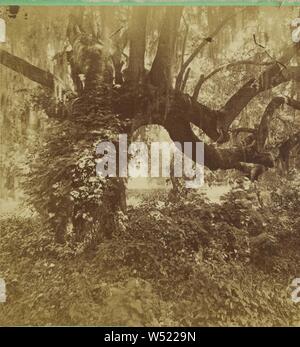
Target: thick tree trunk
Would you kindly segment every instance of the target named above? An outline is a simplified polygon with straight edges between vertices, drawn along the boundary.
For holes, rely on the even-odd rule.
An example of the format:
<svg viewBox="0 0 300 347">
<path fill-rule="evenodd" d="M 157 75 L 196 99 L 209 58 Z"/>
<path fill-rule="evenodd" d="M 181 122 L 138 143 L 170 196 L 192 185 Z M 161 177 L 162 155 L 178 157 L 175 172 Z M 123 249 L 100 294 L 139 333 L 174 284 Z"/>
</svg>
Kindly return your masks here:
<svg viewBox="0 0 300 347">
<path fill-rule="evenodd" d="M 257 131 L 256 142 L 256 146 L 258 151 L 261 152 L 264 150 L 267 138 L 269 134 L 270 125 L 275 111 L 281 106 L 285 104 L 291 107 L 296 110 L 300 108 L 300 102 L 294 99 L 287 97 L 277 96 L 279 97 L 274 97 L 267 106 L 262 117 L 260 124 Z"/>
<path fill-rule="evenodd" d="M 300 132 L 297 132 L 290 137 L 279 146 L 279 158 L 278 156 L 279 163 L 279 167 L 283 175 L 284 174 L 288 174 L 290 165 L 290 154 L 293 149 L 298 145 L 300 144 Z"/>
<path fill-rule="evenodd" d="M 183 8 L 181 7 L 167 7 L 165 17 L 162 26 L 158 46 L 157 53 L 153 62 L 151 70 L 149 74 L 149 79 L 152 85 L 153 85 L 164 91 L 172 87 L 172 73 L 174 52 L 177 35 Z"/>
<path fill-rule="evenodd" d="M 143 80 L 145 71 L 144 63 L 144 59 L 146 44 L 146 34 L 147 8 L 145 7 L 134 7 L 133 10 L 130 26 L 129 32 L 130 40 L 130 44 L 128 72 L 128 80 L 130 83 L 137 84 L 138 82 Z"/>
</svg>

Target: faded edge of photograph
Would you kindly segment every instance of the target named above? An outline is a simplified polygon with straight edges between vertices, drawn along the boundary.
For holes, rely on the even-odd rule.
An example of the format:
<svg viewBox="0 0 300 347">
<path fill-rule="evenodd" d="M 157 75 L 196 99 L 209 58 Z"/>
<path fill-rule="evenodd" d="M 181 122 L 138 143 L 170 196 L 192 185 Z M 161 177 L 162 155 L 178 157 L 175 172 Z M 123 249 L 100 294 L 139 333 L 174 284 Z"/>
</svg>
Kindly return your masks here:
<svg viewBox="0 0 300 347">
<path fill-rule="evenodd" d="M 15 6 L 0 6 L 0 326 L 125 326 L 130 327 L 299 326 L 300 273 L 300 9 L 295 6 L 77 6 Z"/>
</svg>

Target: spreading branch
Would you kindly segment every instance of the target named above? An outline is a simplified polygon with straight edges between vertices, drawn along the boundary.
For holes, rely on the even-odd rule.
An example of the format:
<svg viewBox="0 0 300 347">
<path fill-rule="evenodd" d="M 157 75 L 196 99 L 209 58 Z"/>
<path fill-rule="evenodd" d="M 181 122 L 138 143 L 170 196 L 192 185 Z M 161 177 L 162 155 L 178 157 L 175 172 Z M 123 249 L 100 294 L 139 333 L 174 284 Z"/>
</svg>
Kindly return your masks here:
<svg viewBox="0 0 300 347">
<path fill-rule="evenodd" d="M 54 75 L 49 72 L 41 69 L 29 63 L 25 60 L 7 52 L 7 51 L 0 49 L 0 64 L 1 64 L 16 72 L 21 74 L 27 78 L 39 84 L 52 90 L 54 90 Z"/>
<path fill-rule="evenodd" d="M 203 164 L 211 170 L 224 169 L 235 169 L 242 170 L 241 162 L 260 164 L 267 167 L 273 167 L 274 163 L 270 153 L 257 153 L 254 148 L 233 147 L 231 148 L 219 148 L 209 144 L 204 143 L 205 163 Z M 187 101 L 183 97 L 177 96 L 176 100 L 173 103 L 164 125 L 170 136 L 174 142 L 179 142 L 183 146 L 184 142 L 188 142 L 192 143 L 192 151 L 191 159 L 197 162 L 196 153 L 196 143 L 202 141 L 196 135 L 192 129 L 189 120 Z"/>
<path fill-rule="evenodd" d="M 222 127 L 223 132 L 227 134 L 230 126 L 235 119 L 254 97 L 267 90 L 275 87 L 291 80 L 298 80 L 300 75 L 300 67 L 292 67 L 282 68 L 281 64 L 274 63 L 261 73 L 257 79 L 253 78 L 249 80 L 236 92 L 229 99 L 220 110 L 213 110 L 198 102 L 192 97 L 192 107 L 189 113 L 191 122 L 203 130 L 212 140 L 217 141 L 220 135 L 218 128 Z M 299 48 L 297 45 L 293 45 L 285 49 L 285 54 L 280 58 L 281 62 L 287 63 L 297 52 Z"/>
<path fill-rule="evenodd" d="M 263 66 L 267 66 L 272 64 L 275 62 L 260 62 L 249 60 L 239 60 L 239 61 L 228 63 L 216 68 L 207 75 L 206 76 L 202 75 L 200 77 L 194 89 L 194 90 L 192 98 L 195 100 L 197 100 L 201 88 L 204 83 L 218 73 L 223 70 L 228 69 L 235 66 L 242 65 L 250 65 Z"/>
<path fill-rule="evenodd" d="M 300 69 L 298 67 L 291 69 L 286 69 L 281 66 L 283 64 L 287 64 L 299 49 L 296 45 L 292 45 L 285 50 L 285 52 L 279 60 L 281 64 L 276 63 L 273 64 L 264 71 L 257 79 L 253 78 L 247 81 L 225 104 L 220 110 L 223 114 L 223 125 L 225 130 L 227 130 L 234 120 L 251 100 L 260 93 L 275 87 L 282 83 L 286 82 L 292 79 L 297 78 L 300 73 Z"/>
</svg>

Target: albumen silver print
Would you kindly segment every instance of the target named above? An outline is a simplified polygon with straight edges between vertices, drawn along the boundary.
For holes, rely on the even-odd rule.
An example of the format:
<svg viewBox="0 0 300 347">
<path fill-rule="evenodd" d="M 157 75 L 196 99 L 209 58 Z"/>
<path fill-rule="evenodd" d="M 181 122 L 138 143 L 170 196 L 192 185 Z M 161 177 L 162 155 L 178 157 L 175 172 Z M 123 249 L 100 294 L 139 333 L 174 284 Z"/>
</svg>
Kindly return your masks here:
<svg viewBox="0 0 300 347">
<path fill-rule="evenodd" d="M 231 6 L 188 3 L 166 4 L 121 3 L 108 6 L 80 2 L 80 7 L 63 4 L 58 6 L 22 1 L 19 5 L 0 2 L 0 275 L 0 326 L 207 327 L 249 327 L 300 326 L 300 7 L 291 3 L 248 6 L 239 0 Z M 140 338 L 137 334 L 121 334 L 116 330 L 107 335 L 107 341 L 136 343 Z M 153 331 L 151 339 L 168 339 L 167 333 Z M 193 332 L 179 333 L 177 338 L 194 339 Z"/>
</svg>

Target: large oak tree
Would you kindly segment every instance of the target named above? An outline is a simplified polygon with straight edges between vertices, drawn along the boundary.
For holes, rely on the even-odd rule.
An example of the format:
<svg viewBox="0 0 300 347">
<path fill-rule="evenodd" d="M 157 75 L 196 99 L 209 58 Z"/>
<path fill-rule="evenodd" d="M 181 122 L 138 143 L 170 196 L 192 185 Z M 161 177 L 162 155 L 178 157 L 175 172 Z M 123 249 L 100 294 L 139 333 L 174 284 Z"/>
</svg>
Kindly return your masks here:
<svg viewBox="0 0 300 347">
<path fill-rule="evenodd" d="M 223 169 L 237 169 L 248 173 L 257 165 L 269 168 L 274 166 L 274 156 L 264 148 L 268 134 L 270 121 L 276 109 L 283 104 L 299 110 L 299 103 L 292 98 L 276 97 L 271 100 L 261 118 L 260 126 L 256 129 L 245 129 L 252 135 L 250 145 L 220 146 L 230 140 L 229 132 L 231 125 L 250 101 L 265 91 L 292 80 L 300 81 L 300 68 L 288 65 L 292 58 L 298 54 L 299 45 L 291 42 L 287 47 L 282 47 L 282 56 L 267 62 L 249 60 L 233 62 L 232 65 L 265 65 L 265 69 L 258 78 L 251 78 L 228 99 L 220 109 L 213 109 L 196 100 L 204 82 L 224 68 L 221 66 L 206 76 L 201 76 L 191 96 L 183 92 L 189 76 L 191 63 L 214 38 L 239 12 L 225 18 L 210 35 L 201 41 L 187 58 L 182 61 L 179 71 L 175 71 L 175 58 L 176 42 L 183 17 L 183 7 L 167 7 L 162 18 L 156 52 L 150 70 L 145 67 L 145 56 L 149 11 L 147 7 L 134 7 L 131 12 L 129 27 L 125 34 L 118 27 L 111 36 L 103 29 L 101 40 L 95 32 L 83 30 L 80 25 L 80 13 L 70 17 L 66 30 L 71 49 L 63 53 L 67 55 L 76 94 L 71 100 L 59 100 L 60 107 L 45 110 L 49 116 L 65 121 L 72 122 L 79 128 L 86 124 L 86 114 L 90 115 L 88 120 L 98 120 L 88 124 L 85 130 L 109 129 L 112 136 L 100 134 L 100 140 L 110 140 L 115 142 L 117 133 L 126 132 L 129 136 L 142 125 L 159 124 L 167 130 L 172 140 L 181 143 L 192 142 L 194 146 L 191 159 L 195 160 L 195 147 L 197 142 L 201 141 L 193 129 L 198 126 L 212 141 L 204 144 L 205 156 L 205 166 L 212 170 Z M 60 98 L 67 88 L 58 77 L 33 65 L 27 61 L 4 50 L 0 50 L 0 63 L 5 66 L 41 85 Z M 104 184 L 101 204 L 106 206 L 106 212 L 96 218 L 106 234 L 110 234 L 114 229 L 118 229 L 121 222 L 114 217 L 125 209 L 124 196 L 124 182 L 117 178 L 108 178 Z M 64 242 L 67 228 L 76 229 L 74 220 L 72 216 L 77 212 L 73 210 L 68 211 L 68 216 L 57 234 L 57 240 Z M 289 150 L 299 142 L 299 136 L 295 136 L 282 147 Z M 122 58 L 125 46 L 128 46 L 127 66 L 124 70 Z M 107 14 L 103 9 L 103 21 L 108 27 Z M 84 74 L 84 82 L 78 77 Z"/>
</svg>

